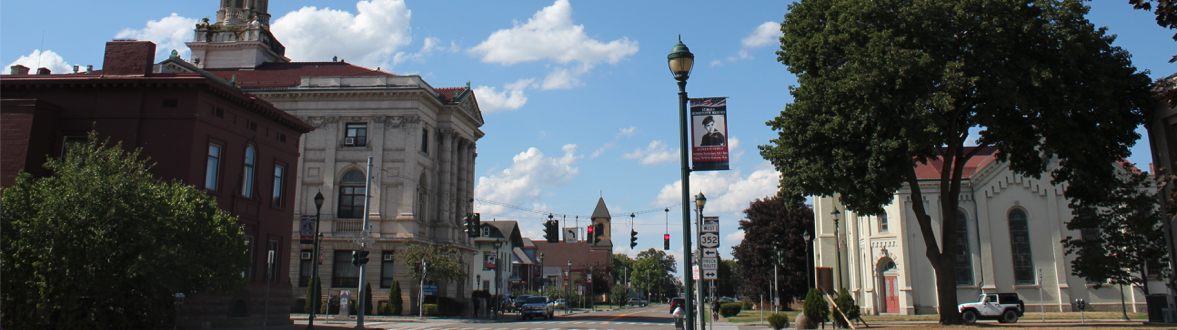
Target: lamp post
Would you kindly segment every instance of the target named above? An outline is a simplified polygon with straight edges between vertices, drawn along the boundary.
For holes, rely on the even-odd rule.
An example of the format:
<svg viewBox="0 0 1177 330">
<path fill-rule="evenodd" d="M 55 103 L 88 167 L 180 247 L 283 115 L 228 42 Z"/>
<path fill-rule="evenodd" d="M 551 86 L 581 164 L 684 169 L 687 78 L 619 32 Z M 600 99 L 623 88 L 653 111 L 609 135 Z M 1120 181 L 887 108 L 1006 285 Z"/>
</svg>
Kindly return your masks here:
<svg viewBox="0 0 1177 330">
<path fill-rule="evenodd" d="M 805 249 L 806 264 L 805 269 L 806 267 L 807 283 L 807 290 L 812 287 L 813 282 L 810 276 L 809 253 L 809 247 L 811 235 L 808 231 L 803 232 L 803 237 L 805 241 L 805 246 L 804 251 Z"/>
<path fill-rule="evenodd" d="M 312 276 L 311 285 L 312 287 L 308 286 L 308 290 L 312 290 L 316 293 L 314 299 L 310 313 L 307 329 L 314 329 L 313 323 L 315 318 L 315 314 L 319 307 L 321 283 L 319 283 L 319 275 L 318 268 L 319 264 L 320 242 L 322 238 L 320 231 L 320 214 L 321 208 L 324 202 L 324 198 L 320 190 L 313 199 L 316 207 L 315 226 L 316 231 L 314 245 L 314 258 L 312 261 Z"/>
<path fill-rule="evenodd" d="M 544 275 L 544 254 L 545 253 L 541 252 L 539 257 L 540 267 L 540 290 L 543 291 L 546 287 L 546 279 Z"/>
<path fill-rule="evenodd" d="M 836 260 L 837 278 L 835 282 L 835 286 L 834 290 L 841 290 L 842 273 L 841 256 L 840 249 L 841 247 L 839 233 L 839 220 L 840 212 L 835 206 L 834 209 L 831 213 L 835 228 L 834 233 L 836 253 Z"/>
<path fill-rule="evenodd" d="M 687 126 L 686 111 L 687 93 L 685 89 L 693 64 L 694 56 L 682 42 L 680 37 L 678 43 L 673 47 L 672 51 L 668 56 L 668 66 L 674 77 L 678 81 L 679 93 L 680 141 L 681 171 L 681 199 L 683 207 L 682 218 L 684 259 L 688 264 L 691 259 L 690 216 L 690 210 L 686 207 L 689 203 L 689 174 L 690 170 L 688 160 Z M 685 330 L 694 330 L 692 303 L 691 299 L 684 299 L 685 323 Z M 694 285 L 693 280 L 688 274 L 685 281 L 684 291 L 688 297 Z"/>
<path fill-rule="evenodd" d="M 571 276 L 570 278 L 572 267 L 572 263 L 569 259 L 567 262 L 567 270 L 565 273 L 565 283 L 564 283 L 566 294 L 565 304 L 566 308 L 566 314 L 570 314 L 571 302 L 572 304 L 571 293 Z"/>
<path fill-rule="evenodd" d="M 502 262 L 500 256 L 500 250 L 503 243 L 497 239 L 494 243 L 495 251 L 495 300 L 496 311 L 494 318 L 497 319 L 503 308 L 502 304 L 501 287 L 500 282 L 501 266 Z"/>
<path fill-rule="evenodd" d="M 703 221 L 703 212 L 706 201 L 706 197 L 700 192 L 695 199 L 696 210 L 697 210 L 696 232 L 701 235 L 701 225 Z M 699 329 L 705 329 L 706 324 L 704 296 L 704 289 L 698 289 L 697 296 L 698 305 Z M 703 273 L 702 264 L 702 260 L 701 241 L 696 240 L 696 254 L 695 258 L 701 274 Z M 702 280 L 698 286 L 702 288 Z"/>
</svg>

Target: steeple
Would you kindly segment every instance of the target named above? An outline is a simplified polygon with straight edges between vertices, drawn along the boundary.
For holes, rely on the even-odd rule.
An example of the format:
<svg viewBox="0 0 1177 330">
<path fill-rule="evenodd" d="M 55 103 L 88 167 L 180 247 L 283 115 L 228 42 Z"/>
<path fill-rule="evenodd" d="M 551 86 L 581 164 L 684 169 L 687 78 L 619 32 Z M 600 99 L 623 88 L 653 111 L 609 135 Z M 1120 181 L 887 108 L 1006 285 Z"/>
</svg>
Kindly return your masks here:
<svg viewBox="0 0 1177 330">
<path fill-rule="evenodd" d="M 611 232 L 611 216 L 603 199 L 601 196 L 591 216 L 591 224 L 594 228 L 594 234 L 600 234 L 601 242 L 595 245 L 595 246 L 610 250 L 612 249 Z"/>
<path fill-rule="evenodd" d="M 221 0 L 215 22 L 211 22 L 206 18 L 196 25 L 193 41 L 186 43 L 192 51 L 192 62 L 198 67 L 204 69 L 252 69 L 266 62 L 291 62 L 288 58 L 284 57 L 285 47 L 269 32 L 270 18 L 268 11 L 268 0 Z"/>
</svg>

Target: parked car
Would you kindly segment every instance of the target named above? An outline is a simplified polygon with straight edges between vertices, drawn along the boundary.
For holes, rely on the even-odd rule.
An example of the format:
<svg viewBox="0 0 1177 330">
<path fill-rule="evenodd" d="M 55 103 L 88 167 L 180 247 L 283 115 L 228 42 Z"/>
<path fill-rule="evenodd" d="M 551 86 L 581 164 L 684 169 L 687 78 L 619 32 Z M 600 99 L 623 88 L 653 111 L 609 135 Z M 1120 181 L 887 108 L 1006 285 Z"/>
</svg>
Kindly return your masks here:
<svg viewBox="0 0 1177 330">
<path fill-rule="evenodd" d="M 634 298 L 629 298 L 625 303 L 625 305 L 634 306 L 639 306 L 644 307 L 648 305 L 648 301 L 644 299 L 633 297 Z"/>
<path fill-rule="evenodd" d="M 520 318 L 525 319 L 530 319 L 538 316 L 546 319 L 550 319 L 554 317 L 554 304 L 548 300 L 548 296 L 528 296 L 520 308 Z"/>
<path fill-rule="evenodd" d="M 555 309 L 567 308 L 567 303 L 565 299 L 566 298 L 559 298 L 555 300 L 553 304 Z"/>
<path fill-rule="evenodd" d="M 528 295 L 520 295 L 515 297 L 513 302 L 512 305 L 513 310 L 518 311 L 519 311 L 522 306 L 526 301 L 529 297 Z"/>
<path fill-rule="evenodd" d="M 1016 323 L 1019 317 L 1023 315 L 1025 310 L 1024 303 L 1019 297 L 1017 293 L 987 293 L 980 295 L 979 301 L 975 302 L 959 304 L 957 309 L 960 311 L 962 319 L 966 324 L 973 324 L 979 319 L 995 319 L 1002 323 Z"/>
<path fill-rule="evenodd" d="M 673 314 L 674 310 L 677 308 L 682 307 L 685 303 L 685 298 L 673 298 L 671 299 L 669 309 L 669 313 Z"/>
</svg>

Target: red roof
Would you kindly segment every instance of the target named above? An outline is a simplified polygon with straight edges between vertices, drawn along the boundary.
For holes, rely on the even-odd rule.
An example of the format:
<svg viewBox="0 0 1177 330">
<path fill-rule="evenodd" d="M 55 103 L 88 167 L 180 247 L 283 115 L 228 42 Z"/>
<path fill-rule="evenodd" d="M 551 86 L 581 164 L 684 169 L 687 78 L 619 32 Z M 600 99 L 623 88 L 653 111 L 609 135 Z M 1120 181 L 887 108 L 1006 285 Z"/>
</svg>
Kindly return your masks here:
<svg viewBox="0 0 1177 330">
<path fill-rule="evenodd" d="M 343 62 L 311 62 L 271 63 L 267 62 L 252 70 L 206 70 L 219 77 L 228 80 L 233 79 L 238 87 L 292 87 L 301 85 L 301 77 L 314 77 L 363 76 L 395 76 L 394 74 L 362 67 Z"/>
<path fill-rule="evenodd" d="M 434 88 L 440 95 L 441 100 L 444 102 L 448 102 L 453 101 L 459 97 L 467 90 L 465 87 L 450 87 L 446 88 Z"/>
<path fill-rule="evenodd" d="M 981 150 L 967 161 L 963 169 L 962 178 L 969 178 L 983 168 L 993 163 L 996 159 L 997 148 L 993 147 L 981 147 Z M 917 162 L 915 170 L 918 180 L 937 180 L 941 178 L 941 171 L 944 161 L 938 158 L 936 159 L 930 159 L 927 164 Z M 967 154 L 977 147 L 964 147 L 963 152 Z"/>
</svg>

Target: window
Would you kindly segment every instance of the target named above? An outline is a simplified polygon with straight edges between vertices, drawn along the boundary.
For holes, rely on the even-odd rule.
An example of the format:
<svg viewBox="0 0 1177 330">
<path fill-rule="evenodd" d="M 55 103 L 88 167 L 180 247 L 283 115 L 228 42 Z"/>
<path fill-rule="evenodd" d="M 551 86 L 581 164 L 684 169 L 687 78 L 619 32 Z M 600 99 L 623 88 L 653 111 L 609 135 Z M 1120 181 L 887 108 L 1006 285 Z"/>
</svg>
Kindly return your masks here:
<svg viewBox="0 0 1177 330">
<path fill-rule="evenodd" d="M 278 277 L 277 273 L 280 268 L 281 260 L 278 256 L 281 251 L 280 246 L 280 241 L 277 239 L 270 239 L 268 249 L 267 262 L 268 266 L 267 273 L 268 271 L 267 282 L 274 283 Z"/>
<path fill-rule="evenodd" d="M 958 210 L 957 221 L 956 238 L 958 243 L 957 250 L 956 275 L 957 285 L 973 285 L 973 277 L 971 259 L 971 253 L 969 243 L 968 226 L 967 215 L 962 211 Z"/>
<path fill-rule="evenodd" d="M 367 132 L 366 131 L 367 123 L 348 123 L 346 126 L 346 130 L 344 140 L 344 146 L 354 146 L 359 147 L 366 146 L 366 140 Z"/>
<path fill-rule="evenodd" d="M 885 213 L 878 216 L 878 222 L 879 232 L 888 232 L 888 221 L 887 216 Z"/>
<path fill-rule="evenodd" d="M 206 174 L 205 189 L 214 191 L 218 191 L 219 173 L 219 163 L 221 152 L 221 146 L 210 142 L 208 150 L 208 158 L 206 168 Z"/>
<path fill-rule="evenodd" d="M 247 121 L 247 128 L 251 131 L 257 131 L 257 122 Z"/>
<path fill-rule="evenodd" d="M 359 169 L 352 169 L 345 173 L 341 180 L 339 203 L 337 218 L 362 218 L 363 214 L 365 176 Z"/>
<path fill-rule="evenodd" d="M 394 268 L 393 251 L 385 251 L 382 253 L 381 264 L 381 288 L 390 288 L 394 279 Z"/>
<path fill-rule="evenodd" d="M 427 154 L 428 154 L 428 150 L 429 142 L 428 144 L 429 136 L 429 131 L 427 128 L 423 128 L 422 132 L 421 147 L 421 151 Z"/>
<path fill-rule="evenodd" d="M 490 280 L 483 280 L 482 283 L 482 290 L 487 291 L 490 289 Z"/>
<path fill-rule="evenodd" d="M 1023 209 L 1014 209 L 1009 212 L 1008 216 L 1015 281 L 1017 285 L 1035 284 L 1036 282 L 1031 255 L 1031 247 L 1029 242 L 1028 225 L 1027 215 Z"/>
<path fill-rule="evenodd" d="M 334 263 L 332 279 L 332 287 L 342 287 L 353 288 L 358 287 L 359 281 L 359 268 L 350 263 L 350 259 L 353 251 L 350 250 L 334 251 Z"/>
<path fill-rule="evenodd" d="M 483 226 L 481 229 L 481 234 L 480 236 L 484 237 L 488 237 L 491 235 L 491 231 L 489 227 L 487 226 Z"/>
<path fill-rule="evenodd" d="M 313 274 L 313 255 L 313 250 L 305 249 L 300 252 L 299 287 L 308 287 L 311 281 Z"/>
<path fill-rule="evenodd" d="M 255 155 L 255 150 L 253 146 L 248 146 L 245 150 L 245 156 L 242 191 L 242 196 L 248 198 L 252 198 L 252 194 L 254 185 L 255 165 L 256 158 Z"/>
<path fill-rule="evenodd" d="M 284 179 L 284 167 L 280 165 L 275 165 L 274 171 L 273 188 L 272 201 L 272 205 L 276 207 L 281 207 L 283 202 L 283 193 Z"/>
</svg>

